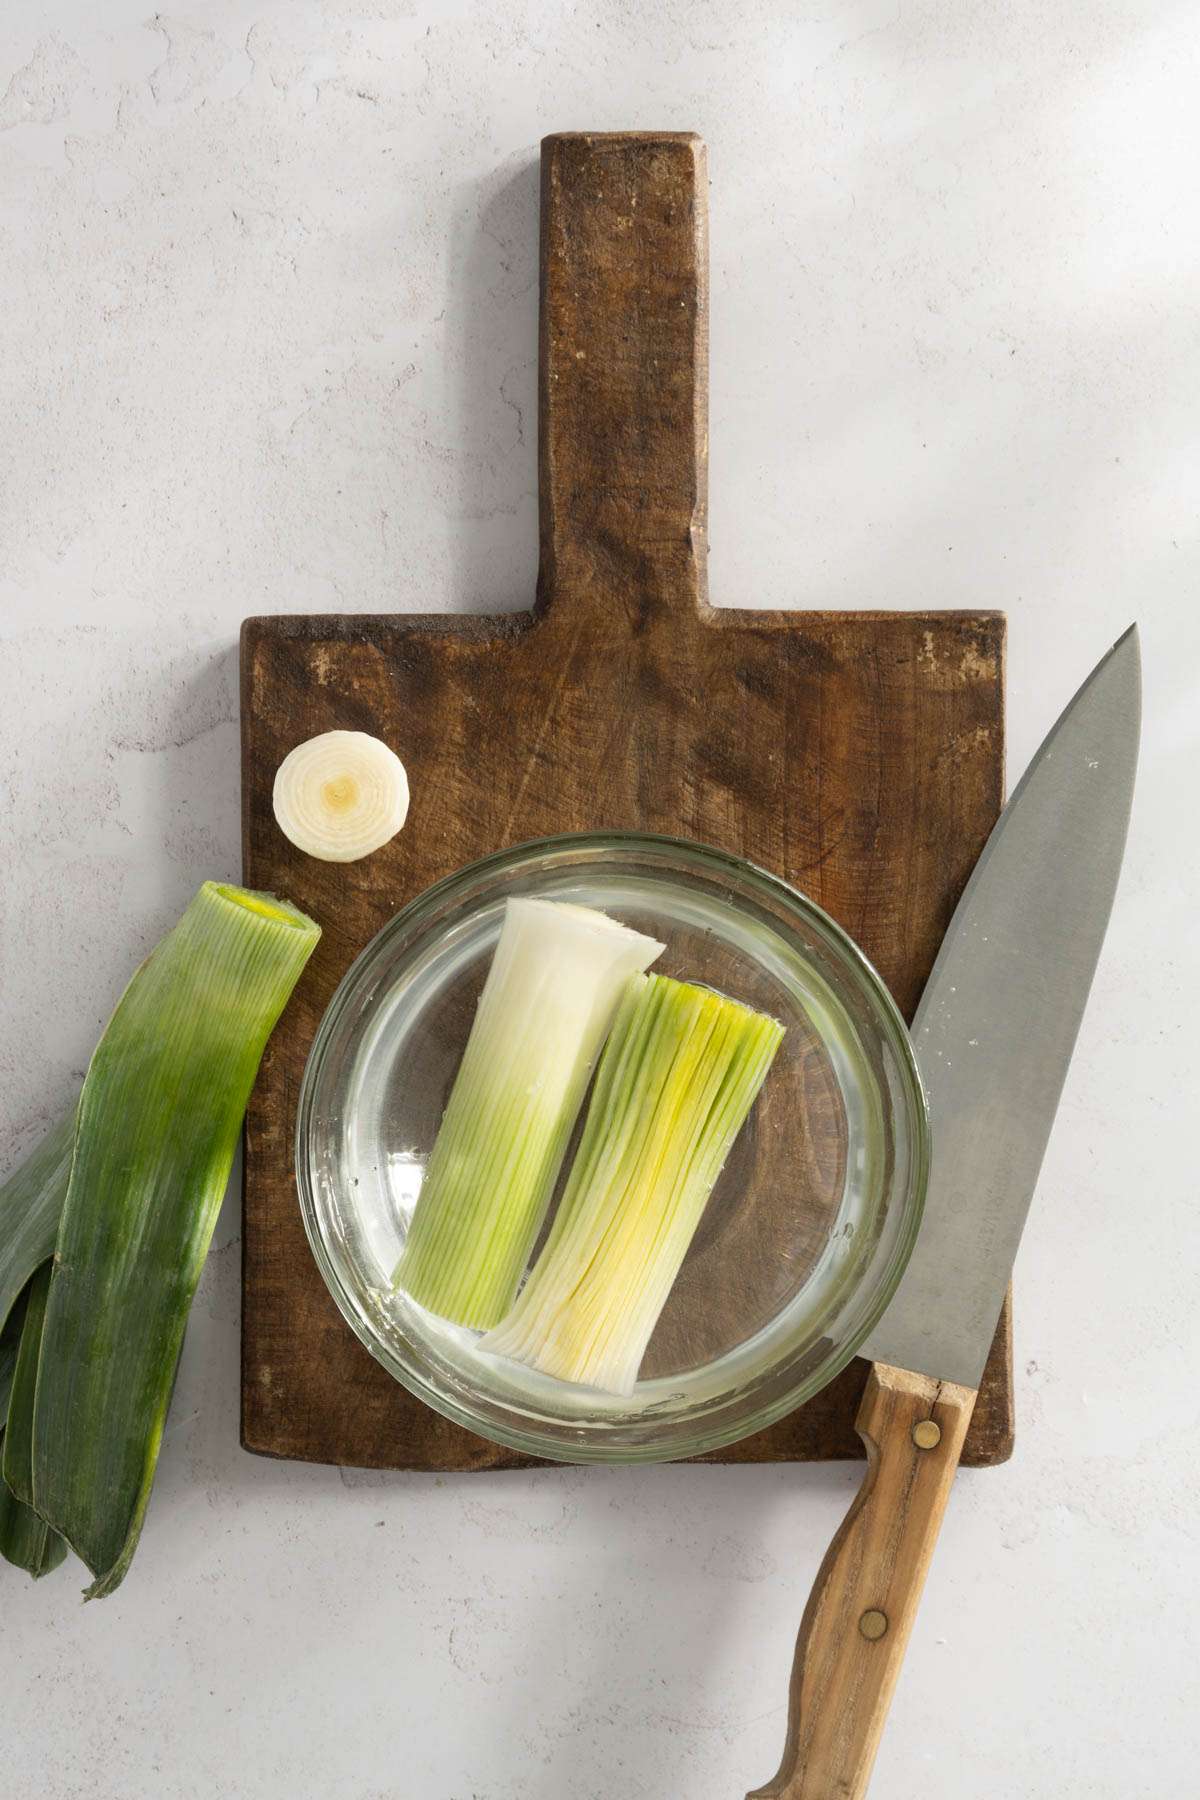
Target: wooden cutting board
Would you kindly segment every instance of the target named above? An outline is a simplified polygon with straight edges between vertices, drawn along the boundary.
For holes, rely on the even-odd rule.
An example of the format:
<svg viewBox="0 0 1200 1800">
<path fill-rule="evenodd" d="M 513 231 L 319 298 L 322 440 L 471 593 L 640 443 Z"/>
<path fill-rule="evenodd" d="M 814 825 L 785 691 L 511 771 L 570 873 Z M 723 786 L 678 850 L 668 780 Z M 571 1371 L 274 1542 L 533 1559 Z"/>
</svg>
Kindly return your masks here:
<svg viewBox="0 0 1200 1800">
<path fill-rule="evenodd" d="M 707 334 L 706 161 L 702 142 L 686 134 L 560 134 L 543 143 L 539 418 L 541 557 L 536 605 L 519 616 L 272 617 L 247 620 L 242 637 L 244 875 L 248 885 L 285 894 L 321 922 L 325 936 L 269 1048 L 246 1122 L 242 1443 L 253 1452 L 347 1465 L 448 1470 L 521 1467 L 527 1459 L 482 1441 L 424 1407 L 372 1360 L 338 1314 L 307 1247 L 295 1192 L 292 1146 L 298 1085 L 316 1025 L 348 963 L 403 903 L 468 861 L 508 845 L 565 830 L 630 828 L 687 836 L 738 852 L 805 890 L 857 938 L 910 1016 L 957 897 L 1002 804 L 1004 618 L 997 613 L 791 613 L 710 609 L 706 595 Z M 296 743 L 331 728 L 365 729 L 393 744 L 408 766 L 414 797 L 406 830 L 381 852 L 355 865 L 326 865 L 295 852 L 273 823 L 270 794 L 277 765 Z M 860 1456 L 852 1424 L 867 1365 L 856 1362 L 821 1395 L 778 1425 L 707 1460 L 766 1461 Z M 975 1464 L 1004 1461 L 1013 1443 L 1010 1312 L 1005 1308 L 964 1456 Z"/>
</svg>

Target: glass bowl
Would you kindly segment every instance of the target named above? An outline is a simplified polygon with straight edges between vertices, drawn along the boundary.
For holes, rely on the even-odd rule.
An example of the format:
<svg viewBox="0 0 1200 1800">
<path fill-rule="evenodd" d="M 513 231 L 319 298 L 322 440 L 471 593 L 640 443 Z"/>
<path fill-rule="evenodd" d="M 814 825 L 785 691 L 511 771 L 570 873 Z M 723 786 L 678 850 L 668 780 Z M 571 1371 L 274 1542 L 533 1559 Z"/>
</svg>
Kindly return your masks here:
<svg viewBox="0 0 1200 1800">
<path fill-rule="evenodd" d="M 820 908 L 783 882 L 734 856 L 694 843 L 652 835 L 563 836 L 523 845 L 474 863 L 417 898 L 379 932 L 348 971 L 322 1020 L 306 1068 L 299 1098 L 296 1159 L 301 1206 L 311 1247 L 339 1308 L 373 1356 L 419 1398 L 466 1428 L 531 1455 L 564 1461 L 621 1463 L 672 1459 L 714 1450 L 772 1423 L 814 1394 L 848 1362 L 889 1302 L 914 1242 L 922 1208 L 929 1150 L 927 1108 L 905 1025 L 880 978 L 848 936 Z M 593 906 L 666 943 L 655 970 L 708 984 L 779 1019 L 787 1032 L 759 1100 L 729 1157 L 647 1351 L 633 1397 L 619 1398 L 556 1380 L 477 1350 L 478 1334 L 430 1314 L 389 1285 L 500 928 L 504 901 L 529 894 Z"/>
</svg>

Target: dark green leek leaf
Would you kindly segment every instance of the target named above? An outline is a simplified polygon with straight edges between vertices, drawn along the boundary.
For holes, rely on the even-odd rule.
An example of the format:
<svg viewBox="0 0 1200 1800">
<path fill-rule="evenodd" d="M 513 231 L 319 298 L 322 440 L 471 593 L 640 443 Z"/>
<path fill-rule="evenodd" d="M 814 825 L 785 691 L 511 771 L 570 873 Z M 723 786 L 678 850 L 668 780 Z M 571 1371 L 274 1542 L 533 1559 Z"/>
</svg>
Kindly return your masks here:
<svg viewBox="0 0 1200 1800">
<path fill-rule="evenodd" d="M 74 1113 L 62 1121 L 0 1188 L 0 1327 L 2 1331 L 17 1298 L 36 1269 L 52 1255 L 69 1178 L 74 1132 Z"/>
<path fill-rule="evenodd" d="M 29 1436 L 32 1422 L 33 1391 L 45 1298 L 49 1282 L 49 1265 L 45 1265 L 12 1310 L 7 1328 L 0 1339 L 0 1458 L 11 1459 L 14 1441 L 24 1441 L 24 1457 L 18 1453 L 16 1460 L 28 1467 Z M 35 1579 L 57 1567 L 65 1557 L 66 1545 L 0 1478 L 0 1556 L 31 1574 Z M 19 1338 L 20 1347 L 14 1357 L 11 1340 Z M 8 1430 L 3 1429 L 3 1419 L 7 1418 Z"/>
<path fill-rule="evenodd" d="M 0 1556 L 14 1565 L 25 1570 L 35 1579 L 51 1572 L 61 1564 L 66 1555 L 66 1546 L 61 1537 L 45 1524 L 32 1509 L 15 1498 L 0 1479 Z"/>
<path fill-rule="evenodd" d="M 16 1361 L 16 1347 L 0 1339 L 0 1421 L 6 1418 Z"/>
<path fill-rule="evenodd" d="M 4 1430 L 15 1371 L 24 1317 L 24 1295 L 13 1308 L 7 1320 L 0 1328 L 0 1434 Z"/>
<path fill-rule="evenodd" d="M 32 1494 L 37 1512 L 63 1536 L 95 1575 L 88 1597 L 112 1593 L 129 1568 L 148 1503 L 187 1317 L 224 1192 L 244 1112 L 266 1041 L 321 933 L 296 908 L 237 888 L 206 882 L 178 923 L 135 974 L 92 1057 L 79 1106 L 73 1160 L 46 1309 L 34 1409 Z"/>
<path fill-rule="evenodd" d="M 9 1402 L 0 1473 L 10 1493 L 27 1505 L 32 1505 L 32 1439 L 34 1403 L 44 1318 L 51 1276 L 51 1265 L 47 1262 L 36 1272 L 29 1285 L 20 1342 Z"/>
</svg>

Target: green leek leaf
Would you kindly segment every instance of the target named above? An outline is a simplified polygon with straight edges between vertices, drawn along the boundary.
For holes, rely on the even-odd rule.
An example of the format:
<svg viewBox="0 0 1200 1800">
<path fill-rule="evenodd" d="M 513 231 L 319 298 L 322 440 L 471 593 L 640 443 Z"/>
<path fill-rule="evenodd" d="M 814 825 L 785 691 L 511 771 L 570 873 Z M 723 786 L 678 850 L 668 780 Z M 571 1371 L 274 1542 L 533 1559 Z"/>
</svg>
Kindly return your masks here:
<svg viewBox="0 0 1200 1800">
<path fill-rule="evenodd" d="M 47 1262 L 39 1269 L 30 1282 L 8 1409 L 0 1472 L 11 1494 L 30 1507 L 33 1503 L 32 1478 L 32 1436 L 35 1393 L 45 1311 L 51 1276 L 51 1265 Z"/>
<path fill-rule="evenodd" d="M 0 1331 L 0 1434 L 5 1425 L 13 1383 L 23 1321 L 24 1307 L 23 1303 L 13 1308 L 6 1324 Z"/>
<path fill-rule="evenodd" d="M 0 1188 L 0 1331 L 34 1271 L 52 1255 L 68 1184 L 74 1137 L 74 1112 L 51 1131 L 41 1144 Z"/>
<path fill-rule="evenodd" d="M 23 1569 L 36 1579 L 51 1572 L 61 1564 L 66 1555 L 66 1546 L 61 1538 L 30 1508 L 13 1496 L 4 1482 L 0 1479 L 0 1556 L 15 1566 Z"/>
<path fill-rule="evenodd" d="M 186 1321 L 230 1172 L 243 1116 L 266 1041 L 321 933 L 313 922 L 286 904 L 230 886 L 205 883 L 184 914 L 133 977 L 93 1055 L 79 1104 L 74 1155 L 46 1308 L 34 1409 L 32 1494 L 37 1512 L 65 1538 L 94 1574 L 88 1598 L 113 1592 L 129 1568 L 148 1504 Z"/>
<path fill-rule="evenodd" d="M 31 1441 L 35 1387 L 45 1307 L 51 1276 L 50 1263 L 44 1263 L 30 1283 L 23 1305 L 20 1339 L 7 1409 L 7 1424 L 0 1446 L 3 1468 L 0 1484 L 0 1555 L 37 1578 L 57 1567 L 65 1559 L 66 1547 L 61 1538 L 33 1511 L 31 1504 Z"/>
</svg>

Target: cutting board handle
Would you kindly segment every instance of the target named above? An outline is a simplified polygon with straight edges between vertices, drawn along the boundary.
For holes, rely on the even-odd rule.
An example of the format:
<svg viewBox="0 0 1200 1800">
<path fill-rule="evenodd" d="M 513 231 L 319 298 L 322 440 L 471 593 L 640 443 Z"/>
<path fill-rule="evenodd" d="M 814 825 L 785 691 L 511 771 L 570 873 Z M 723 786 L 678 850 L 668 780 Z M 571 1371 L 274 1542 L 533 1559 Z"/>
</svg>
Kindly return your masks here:
<svg viewBox="0 0 1200 1800">
<path fill-rule="evenodd" d="M 573 613 L 598 607 L 627 616 L 635 630 L 687 606 L 694 615 L 705 601 L 707 482 L 708 297 L 706 152 L 700 139 L 688 133 L 563 133 L 542 141 L 539 435 L 540 531 L 539 610 L 569 606 Z"/>
<path fill-rule="evenodd" d="M 788 1735 L 781 1767 L 775 1778 L 745 1798 L 751 1800 L 863 1800 L 976 1398 L 976 1391 L 881 1364 L 872 1365 L 855 1425 L 867 1451 L 868 1465 L 863 1484 L 818 1573 L 800 1629 L 789 1697 Z"/>
</svg>

